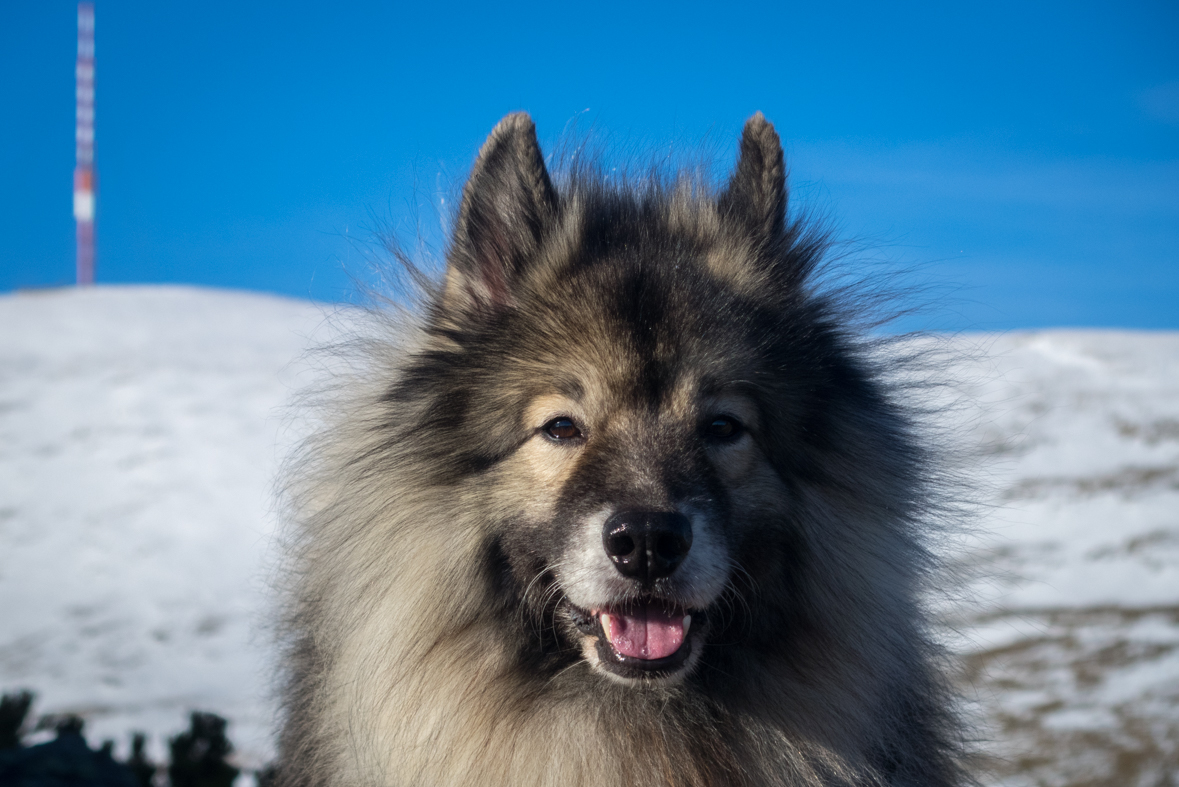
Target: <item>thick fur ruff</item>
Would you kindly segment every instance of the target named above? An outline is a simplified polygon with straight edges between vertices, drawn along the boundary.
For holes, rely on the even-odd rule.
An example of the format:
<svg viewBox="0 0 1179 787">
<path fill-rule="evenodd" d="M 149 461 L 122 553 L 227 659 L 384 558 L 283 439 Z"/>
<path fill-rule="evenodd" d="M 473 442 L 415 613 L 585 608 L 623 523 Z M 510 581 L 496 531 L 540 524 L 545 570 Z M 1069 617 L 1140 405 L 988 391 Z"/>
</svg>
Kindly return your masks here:
<svg viewBox="0 0 1179 787">
<path fill-rule="evenodd" d="M 745 126 L 735 173 L 719 191 L 685 175 L 628 186 L 581 168 L 552 183 L 528 116 L 509 115 L 491 132 L 465 188 L 442 281 L 429 285 L 421 307 L 380 323 L 361 343 L 364 364 L 345 377 L 320 429 L 293 464 L 288 486 L 291 528 L 290 659 L 279 767 L 285 785 L 634 785 L 962 785 L 957 731 L 920 600 L 932 567 L 923 542 L 933 510 L 929 466 L 899 393 L 884 382 L 889 367 L 846 323 L 846 305 L 823 293 L 814 276 L 826 248 L 822 236 L 789 217 L 782 148 L 773 127 L 758 113 Z M 645 551 L 640 574 L 611 536 L 665 522 L 683 536 L 669 556 Z M 680 649 L 655 658 L 618 632 L 644 625 L 651 648 Z"/>
</svg>

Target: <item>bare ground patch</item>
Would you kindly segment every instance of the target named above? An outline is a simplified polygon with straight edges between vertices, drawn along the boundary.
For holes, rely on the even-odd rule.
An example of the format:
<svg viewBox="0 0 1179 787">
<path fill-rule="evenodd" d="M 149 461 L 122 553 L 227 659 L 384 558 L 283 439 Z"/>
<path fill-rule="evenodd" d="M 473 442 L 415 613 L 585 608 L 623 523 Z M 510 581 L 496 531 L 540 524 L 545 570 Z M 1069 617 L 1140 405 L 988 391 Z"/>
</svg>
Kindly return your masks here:
<svg viewBox="0 0 1179 787">
<path fill-rule="evenodd" d="M 1179 606 L 1142 609 L 1115 608 L 1034 610 L 992 615 L 975 620 L 979 646 L 965 654 L 963 679 L 982 730 L 983 766 L 989 783 L 1043 787 L 1173 787 L 1179 783 Z"/>
</svg>

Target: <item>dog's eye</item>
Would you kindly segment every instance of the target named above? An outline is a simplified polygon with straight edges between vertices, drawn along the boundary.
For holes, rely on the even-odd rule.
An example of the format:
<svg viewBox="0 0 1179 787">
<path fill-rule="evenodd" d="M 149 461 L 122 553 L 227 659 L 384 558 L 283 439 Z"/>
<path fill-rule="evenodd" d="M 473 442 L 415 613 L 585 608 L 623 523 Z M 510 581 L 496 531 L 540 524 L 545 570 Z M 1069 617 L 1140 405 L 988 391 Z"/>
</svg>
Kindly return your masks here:
<svg viewBox="0 0 1179 787">
<path fill-rule="evenodd" d="M 742 430 L 741 424 L 735 419 L 728 416 L 715 416 L 708 423 L 706 427 L 706 433 L 708 437 L 721 440 L 726 440 L 734 438 L 740 434 Z"/>
<path fill-rule="evenodd" d="M 571 440 L 582 436 L 582 433 L 575 423 L 568 417 L 558 417 L 547 423 L 543 428 L 543 432 L 550 438 L 557 441 Z"/>
</svg>

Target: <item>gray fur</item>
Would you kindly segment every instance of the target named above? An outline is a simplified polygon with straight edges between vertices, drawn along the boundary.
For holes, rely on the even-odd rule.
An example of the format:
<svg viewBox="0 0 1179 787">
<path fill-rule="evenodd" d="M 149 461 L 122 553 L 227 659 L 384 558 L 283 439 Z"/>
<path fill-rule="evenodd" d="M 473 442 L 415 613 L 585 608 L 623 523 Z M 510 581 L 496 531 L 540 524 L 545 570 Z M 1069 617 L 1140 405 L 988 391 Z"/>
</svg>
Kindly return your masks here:
<svg viewBox="0 0 1179 787">
<path fill-rule="evenodd" d="M 287 488 L 291 539 L 288 684 L 280 756 L 282 784 L 293 786 L 430 785 L 909 785 L 913 787 L 964 784 L 957 728 L 920 599 L 933 565 L 922 542 L 935 508 L 931 469 L 898 393 L 881 381 L 887 369 L 845 322 L 846 306 L 823 294 L 813 276 L 825 250 L 824 237 L 787 215 L 783 152 L 773 127 L 758 113 L 746 124 L 734 177 L 720 191 L 682 175 L 628 187 L 578 167 L 552 182 L 527 115 L 510 115 L 490 134 L 463 194 L 444 280 L 430 287 L 420 307 L 400 316 L 378 314 L 360 347 L 362 361 L 325 405 L 323 426 L 294 461 Z M 574 627 L 569 597 L 631 593 L 591 552 L 606 513 L 632 505 L 688 511 L 701 535 L 697 561 L 656 591 L 686 607 L 707 606 L 691 661 L 671 679 L 619 679 L 594 660 L 594 640 Z M 740 412 L 749 429 L 727 443 L 705 441 L 697 425 L 713 412 Z M 537 428 L 555 412 L 578 419 L 581 442 L 555 447 Z"/>
</svg>

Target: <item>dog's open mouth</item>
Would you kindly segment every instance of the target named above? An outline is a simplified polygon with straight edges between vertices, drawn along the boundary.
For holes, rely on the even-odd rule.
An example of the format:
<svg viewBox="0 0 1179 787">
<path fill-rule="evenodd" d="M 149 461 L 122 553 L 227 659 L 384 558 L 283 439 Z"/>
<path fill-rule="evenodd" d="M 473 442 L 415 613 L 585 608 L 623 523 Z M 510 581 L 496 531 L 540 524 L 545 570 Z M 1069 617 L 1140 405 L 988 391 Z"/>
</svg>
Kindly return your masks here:
<svg viewBox="0 0 1179 787">
<path fill-rule="evenodd" d="M 647 661 L 666 659 L 676 653 L 683 644 L 691 625 L 691 614 L 659 604 L 644 604 L 638 608 L 610 613 L 603 611 L 597 615 L 605 637 L 616 653 L 625 657 Z"/>
<path fill-rule="evenodd" d="M 604 669 L 624 679 L 667 677 L 681 670 L 688 662 L 692 654 L 694 637 L 689 636 L 703 624 L 703 612 L 685 609 L 661 600 L 652 599 L 610 609 L 590 610 L 571 608 L 572 620 L 582 633 L 595 638 L 599 664 Z"/>
</svg>

